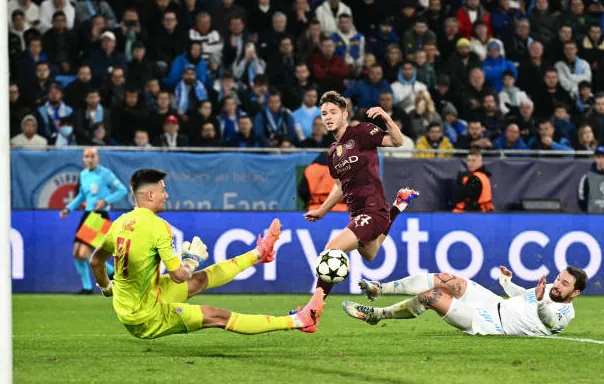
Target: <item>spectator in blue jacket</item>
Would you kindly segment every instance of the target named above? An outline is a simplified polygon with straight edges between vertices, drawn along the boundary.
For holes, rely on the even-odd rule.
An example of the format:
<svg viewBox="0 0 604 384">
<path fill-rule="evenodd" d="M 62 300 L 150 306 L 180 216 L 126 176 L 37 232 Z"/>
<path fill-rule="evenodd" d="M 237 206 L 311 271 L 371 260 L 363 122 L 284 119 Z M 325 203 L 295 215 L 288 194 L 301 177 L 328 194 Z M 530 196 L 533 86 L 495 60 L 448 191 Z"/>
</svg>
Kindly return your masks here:
<svg viewBox="0 0 604 384">
<path fill-rule="evenodd" d="M 512 122 L 507 125 L 507 126 L 503 135 L 502 135 L 493 142 L 495 148 L 501 150 L 527 150 L 528 146 L 520 136 L 520 128 L 516 123 Z M 514 157 L 518 157 L 525 156 L 520 154 L 511 154 L 509 156 Z"/>
<path fill-rule="evenodd" d="M 494 41 L 492 41 L 487 46 L 487 57 L 481 65 L 482 69 L 484 72 L 487 83 L 495 90 L 499 93 L 503 88 L 503 73 L 510 70 L 514 75 L 515 80 L 518 76 L 518 72 L 513 62 L 506 60 L 501 54 L 500 49 L 500 45 Z"/>
<path fill-rule="evenodd" d="M 396 31 L 394 30 L 392 18 L 388 17 L 381 22 L 374 35 L 367 39 L 367 51 L 374 54 L 378 62 L 383 62 L 387 47 L 392 44 L 398 45 L 400 40 Z"/>
<path fill-rule="evenodd" d="M 530 149 L 537 150 L 545 150 L 568 151 L 573 151 L 570 143 L 566 138 L 561 138 L 559 142 L 556 142 L 554 139 L 555 130 L 552 121 L 548 120 L 544 120 L 539 123 L 539 136 L 530 139 L 528 145 Z M 553 156 L 558 158 L 559 156 Z M 572 157 L 572 154 L 569 156 Z"/>
<path fill-rule="evenodd" d="M 188 51 L 183 53 L 175 58 L 171 65 L 170 72 L 164 80 L 165 85 L 171 88 L 175 87 L 181 79 L 185 70 L 188 65 L 193 65 L 196 70 L 197 79 L 207 87 L 211 88 L 212 84 L 208 85 L 207 82 L 208 74 L 207 76 L 208 66 L 206 61 L 202 56 L 202 46 L 200 41 L 191 41 L 189 45 Z"/>
<path fill-rule="evenodd" d="M 555 131 L 554 136 L 554 140 L 559 141 L 563 138 L 566 139 L 571 143 L 577 136 L 577 129 L 575 124 L 571 121 L 571 117 L 569 111 L 569 107 L 565 104 L 560 102 L 555 105 L 554 114 L 552 118 L 552 123 L 553 121 Z"/>
<path fill-rule="evenodd" d="M 264 108 L 255 116 L 254 123 L 254 131 L 257 137 L 265 138 L 271 140 L 276 137 L 288 137 L 291 143 L 295 145 L 298 143 L 298 139 L 295 126 L 295 121 L 289 110 L 282 106 L 281 95 L 278 91 L 274 90 L 268 95 L 268 106 Z"/>
<path fill-rule="evenodd" d="M 364 109 L 368 109 L 378 104 L 380 94 L 386 92 L 393 93 L 390 85 L 383 77 L 383 72 L 382 68 L 379 64 L 375 64 L 370 67 L 368 79 L 364 79 L 357 82 L 353 87 L 348 89 L 344 94 L 344 96 L 353 100 L 355 106 L 362 110 Z"/>
<path fill-rule="evenodd" d="M 105 84 L 108 77 L 110 68 L 122 68 L 126 71 L 126 61 L 124 55 L 121 53 L 116 51 L 116 38 L 114 33 L 110 31 L 106 31 L 101 36 L 101 48 L 92 52 L 86 64 L 91 68 L 92 74 L 92 81 L 95 86 L 100 87 Z"/>
</svg>

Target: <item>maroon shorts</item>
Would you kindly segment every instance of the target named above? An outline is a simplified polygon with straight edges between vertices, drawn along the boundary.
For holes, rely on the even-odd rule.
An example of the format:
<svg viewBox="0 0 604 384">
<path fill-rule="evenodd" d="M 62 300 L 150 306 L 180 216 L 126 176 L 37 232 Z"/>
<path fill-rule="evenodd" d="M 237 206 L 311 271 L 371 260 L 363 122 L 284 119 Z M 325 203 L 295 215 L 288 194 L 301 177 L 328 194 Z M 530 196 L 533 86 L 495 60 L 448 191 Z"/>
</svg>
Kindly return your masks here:
<svg viewBox="0 0 604 384">
<path fill-rule="evenodd" d="M 360 244 L 364 245 L 378 238 L 381 234 L 386 233 L 390 225 L 390 212 L 385 209 L 372 212 L 362 213 L 351 218 L 351 220 L 347 227 L 355 234 Z"/>
</svg>

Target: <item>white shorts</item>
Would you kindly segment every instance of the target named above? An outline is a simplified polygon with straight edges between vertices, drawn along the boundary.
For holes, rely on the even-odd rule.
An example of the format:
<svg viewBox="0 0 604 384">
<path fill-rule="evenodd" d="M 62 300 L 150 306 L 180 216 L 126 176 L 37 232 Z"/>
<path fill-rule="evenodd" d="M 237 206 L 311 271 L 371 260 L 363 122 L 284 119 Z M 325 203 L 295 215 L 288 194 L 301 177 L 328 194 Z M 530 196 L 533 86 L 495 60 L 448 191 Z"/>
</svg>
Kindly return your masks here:
<svg viewBox="0 0 604 384">
<path fill-rule="evenodd" d="M 448 312 L 443 318 L 446 322 L 462 331 L 471 335 L 499 335 L 504 334 L 499 315 L 498 305 L 504 299 L 478 284 L 467 279 L 467 289 L 465 294 L 459 299 L 453 298 Z"/>
</svg>

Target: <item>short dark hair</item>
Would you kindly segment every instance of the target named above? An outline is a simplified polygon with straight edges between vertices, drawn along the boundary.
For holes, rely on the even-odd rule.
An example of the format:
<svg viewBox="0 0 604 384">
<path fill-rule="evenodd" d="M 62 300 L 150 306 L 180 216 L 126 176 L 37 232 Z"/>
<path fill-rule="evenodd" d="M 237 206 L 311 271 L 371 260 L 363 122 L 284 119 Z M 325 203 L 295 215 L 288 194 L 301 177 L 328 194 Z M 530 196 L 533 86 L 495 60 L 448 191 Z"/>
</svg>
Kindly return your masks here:
<svg viewBox="0 0 604 384">
<path fill-rule="evenodd" d="M 272 88 L 268 90 L 270 91 L 269 92 L 268 97 L 274 97 L 278 96 L 280 98 L 282 97 L 281 93 L 276 88 Z"/>
<path fill-rule="evenodd" d="M 470 149 L 467 156 L 475 156 L 482 157 L 482 154 L 480 149 L 476 148 L 471 148 L 473 149 Z"/>
<path fill-rule="evenodd" d="M 254 85 L 259 86 L 269 85 L 269 79 L 267 75 L 265 74 L 259 74 L 254 77 Z"/>
<path fill-rule="evenodd" d="M 549 66 L 551 67 L 546 68 L 546 70 L 544 72 L 544 76 L 549 72 L 553 72 L 557 74 L 559 73 L 557 72 L 556 68 Z"/>
<path fill-rule="evenodd" d="M 319 105 L 321 106 L 327 103 L 332 103 L 338 106 L 340 109 L 345 110 L 347 109 L 347 102 L 345 98 L 339 93 L 335 91 L 328 91 L 322 95 Z"/>
<path fill-rule="evenodd" d="M 539 129 L 542 125 L 546 125 L 546 124 L 551 126 L 554 127 L 552 120 L 544 119 L 537 122 L 537 126 Z"/>
<path fill-rule="evenodd" d="M 442 127 L 440 123 L 435 121 L 433 121 L 429 123 L 428 128 L 428 132 L 431 129 L 436 127 L 437 128 L 442 131 Z"/>
<path fill-rule="evenodd" d="M 563 102 L 556 102 L 554 107 L 554 111 L 558 109 L 563 109 L 567 112 L 571 111 L 570 110 L 568 106 L 568 105 Z"/>
<path fill-rule="evenodd" d="M 103 127 L 104 129 L 104 125 L 103 122 L 96 122 L 91 125 L 91 129 L 93 132 L 97 130 L 98 128 Z"/>
<path fill-rule="evenodd" d="M 14 21 L 17 16 L 20 16 L 25 17 L 25 14 L 21 9 L 17 9 L 13 11 L 11 15 L 11 20 Z"/>
<path fill-rule="evenodd" d="M 566 41 L 564 44 L 564 47 L 568 45 L 575 45 L 573 46 L 577 47 L 577 43 L 573 40 L 568 40 L 570 41 Z"/>
<path fill-rule="evenodd" d="M 574 288 L 577 290 L 582 291 L 585 289 L 587 280 L 587 275 L 585 271 L 581 269 L 572 266 L 568 266 L 565 270 L 575 278 Z"/>
<path fill-rule="evenodd" d="M 420 23 L 427 24 L 427 19 L 422 16 L 420 16 L 415 19 L 414 24 Z"/>
<path fill-rule="evenodd" d="M 320 38 L 320 44 L 321 44 L 327 41 L 333 41 L 333 40 L 330 36 L 324 35 L 322 34 Z"/>
<path fill-rule="evenodd" d="M 56 11 L 55 11 L 52 16 L 52 21 L 56 20 L 54 19 L 60 16 L 66 17 L 66 15 L 64 11 L 60 10 Z"/>
<path fill-rule="evenodd" d="M 238 120 L 249 119 L 251 121 L 252 121 L 252 117 L 250 115 L 243 113 L 245 114 L 241 114 L 238 118 Z"/>
<path fill-rule="evenodd" d="M 502 74 L 502 77 L 510 76 L 514 78 L 515 80 L 515 76 L 513 71 L 509 70 L 505 70 Z"/>
<path fill-rule="evenodd" d="M 160 182 L 158 181 L 164 180 L 168 173 L 155 169 L 147 168 L 143 168 L 145 169 L 140 169 L 133 173 L 130 180 L 130 185 L 133 192 L 136 193 L 142 186 L 150 184 L 155 184 Z"/>
</svg>

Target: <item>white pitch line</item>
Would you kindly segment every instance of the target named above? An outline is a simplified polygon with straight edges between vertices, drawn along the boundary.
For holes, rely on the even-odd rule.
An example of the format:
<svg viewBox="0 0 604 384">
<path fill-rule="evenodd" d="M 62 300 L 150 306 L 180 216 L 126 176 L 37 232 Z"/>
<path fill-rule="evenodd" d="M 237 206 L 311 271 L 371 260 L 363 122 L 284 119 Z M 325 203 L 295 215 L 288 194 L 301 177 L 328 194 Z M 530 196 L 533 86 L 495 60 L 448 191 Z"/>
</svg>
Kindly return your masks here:
<svg viewBox="0 0 604 384">
<path fill-rule="evenodd" d="M 534 337 L 549 339 L 556 339 L 572 341 L 586 343 L 591 343 L 604 345 L 604 340 L 600 340 L 583 338 L 561 337 L 563 336 L 536 336 Z"/>
</svg>

